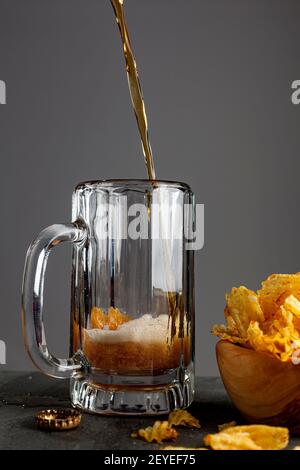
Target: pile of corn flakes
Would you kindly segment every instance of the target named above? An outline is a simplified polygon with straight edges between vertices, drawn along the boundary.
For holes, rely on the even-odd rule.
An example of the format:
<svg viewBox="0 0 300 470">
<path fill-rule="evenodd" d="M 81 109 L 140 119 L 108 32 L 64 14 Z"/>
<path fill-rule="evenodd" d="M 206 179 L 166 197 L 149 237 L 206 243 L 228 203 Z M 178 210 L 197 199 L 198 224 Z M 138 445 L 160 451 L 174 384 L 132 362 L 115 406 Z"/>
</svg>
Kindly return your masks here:
<svg viewBox="0 0 300 470">
<path fill-rule="evenodd" d="M 217 325 L 213 327 L 212 333 L 222 339 L 239 344 L 257 351 L 267 352 L 284 362 L 291 361 L 293 355 L 300 346 L 300 273 L 294 274 L 274 274 L 268 277 L 262 284 L 261 289 L 256 292 L 250 290 L 245 287 L 233 288 L 226 298 L 226 306 L 224 312 L 227 325 Z"/>
</svg>

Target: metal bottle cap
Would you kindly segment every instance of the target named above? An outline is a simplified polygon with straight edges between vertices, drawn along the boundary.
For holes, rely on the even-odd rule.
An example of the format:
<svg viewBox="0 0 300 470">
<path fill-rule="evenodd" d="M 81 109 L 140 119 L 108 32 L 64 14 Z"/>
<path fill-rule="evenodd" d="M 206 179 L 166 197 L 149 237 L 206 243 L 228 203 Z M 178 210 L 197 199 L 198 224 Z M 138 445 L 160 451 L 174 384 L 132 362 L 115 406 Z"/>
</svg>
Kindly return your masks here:
<svg viewBox="0 0 300 470">
<path fill-rule="evenodd" d="M 37 413 L 35 417 L 36 424 L 40 429 L 47 430 L 61 431 L 74 429 L 78 427 L 81 421 L 81 414 L 78 410 L 74 409 L 50 409 L 46 410 L 43 410 Z"/>
</svg>

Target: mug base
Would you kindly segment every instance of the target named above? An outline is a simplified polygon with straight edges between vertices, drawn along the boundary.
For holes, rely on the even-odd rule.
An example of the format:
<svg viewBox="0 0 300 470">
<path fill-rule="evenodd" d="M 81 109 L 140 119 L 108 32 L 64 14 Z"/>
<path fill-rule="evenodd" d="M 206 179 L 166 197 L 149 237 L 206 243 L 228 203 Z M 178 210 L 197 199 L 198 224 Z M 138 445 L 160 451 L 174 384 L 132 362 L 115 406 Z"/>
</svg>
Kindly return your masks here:
<svg viewBox="0 0 300 470">
<path fill-rule="evenodd" d="M 179 374 L 179 378 L 174 380 L 170 384 L 150 386 L 149 384 L 145 385 L 123 384 L 121 385 L 96 383 L 94 376 L 82 377 L 74 377 L 71 381 L 71 400 L 73 406 L 85 412 L 102 415 L 145 415 L 150 416 L 167 414 L 173 410 L 186 408 L 191 405 L 194 395 L 194 376 L 193 371 L 186 369 Z"/>
</svg>

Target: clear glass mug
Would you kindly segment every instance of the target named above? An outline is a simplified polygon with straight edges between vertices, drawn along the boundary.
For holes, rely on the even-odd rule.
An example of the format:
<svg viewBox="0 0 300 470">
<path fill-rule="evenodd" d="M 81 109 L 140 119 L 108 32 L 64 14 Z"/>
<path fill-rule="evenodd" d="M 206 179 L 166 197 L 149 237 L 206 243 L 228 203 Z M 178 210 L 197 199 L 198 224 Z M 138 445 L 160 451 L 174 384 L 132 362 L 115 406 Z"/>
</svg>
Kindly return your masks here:
<svg viewBox="0 0 300 470">
<path fill-rule="evenodd" d="M 70 390 L 72 405 L 86 411 L 102 414 L 161 414 L 189 406 L 194 398 L 194 251 L 187 246 L 193 237 L 195 222 L 195 207 L 194 196 L 189 187 L 183 183 L 141 180 L 112 180 L 81 183 L 74 190 L 72 223 L 51 226 L 42 231 L 28 250 L 24 269 L 22 303 L 23 325 L 26 348 L 34 364 L 44 373 L 53 377 L 70 379 Z M 71 306 L 70 359 L 58 359 L 48 351 L 43 322 L 43 290 L 47 259 L 52 248 L 66 241 L 73 243 Z"/>
</svg>

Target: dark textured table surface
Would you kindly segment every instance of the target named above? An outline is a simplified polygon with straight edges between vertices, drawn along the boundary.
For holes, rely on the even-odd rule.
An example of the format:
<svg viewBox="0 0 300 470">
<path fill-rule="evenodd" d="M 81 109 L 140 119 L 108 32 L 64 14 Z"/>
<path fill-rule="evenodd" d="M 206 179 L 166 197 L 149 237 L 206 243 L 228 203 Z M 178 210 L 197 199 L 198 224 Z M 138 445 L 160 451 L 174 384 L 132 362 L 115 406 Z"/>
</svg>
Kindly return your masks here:
<svg viewBox="0 0 300 470">
<path fill-rule="evenodd" d="M 160 449 L 157 444 L 148 444 L 141 440 L 131 438 L 131 433 L 140 428 L 148 426 L 154 422 L 154 418 L 148 417 L 111 417 L 88 415 L 83 415 L 81 424 L 77 429 L 65 432 L 44 432 L 36 428 L 34 418 L 36 412 L 42 409 L 57 407 L 66 407 L 70 406 L 67 382 L 51 379 L 37 373 L 19 373 L 6 371 L 0 373 L 0 449 L 67 449 L 71 450 L 88 449 L 119 450 L 144 449 Z M 195 401 L 190 410 L 200 421 L 202 426 L 201 430 L 179 429 L 180 435 L 177 441 L 177 445 L 188 446 L 201 446 L 203 437 L 207 433 L 217 431 L 217 425 L 234 420 L 241 424 L 244 421 L 230 402 L 219 378 L 197 378 L 196 383 L 196 392 Z M 300 439 L 291 439 L 289 449 L 300 444 Z"/>
</svg>

